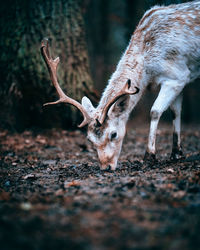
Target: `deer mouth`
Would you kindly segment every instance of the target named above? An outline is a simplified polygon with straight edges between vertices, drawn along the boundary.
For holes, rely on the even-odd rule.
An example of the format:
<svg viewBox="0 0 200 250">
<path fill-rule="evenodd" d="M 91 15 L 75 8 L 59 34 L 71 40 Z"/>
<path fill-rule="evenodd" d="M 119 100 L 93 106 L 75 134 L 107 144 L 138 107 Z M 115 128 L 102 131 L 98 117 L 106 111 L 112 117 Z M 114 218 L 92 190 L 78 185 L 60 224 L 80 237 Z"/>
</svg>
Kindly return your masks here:
<svg viewBox="0 0 200 250">
<path fill-rule="evenodd" d="M 102 167 L 101 166 L 101 170 L 108 172 L 111 172 L 112 170 L 111 166 L 109 164 L 108 166 L 106 165 Z"/>
<path fill-rule="evenodd" d="M 109 161 L 103 162 L 99 161 L 101 162 L 101 170 L 107 171 L 114 170 L 116 169 L 117 165 L 117 160 L 112 159 L 112 161 L 107 162 Z"/>
</svg>

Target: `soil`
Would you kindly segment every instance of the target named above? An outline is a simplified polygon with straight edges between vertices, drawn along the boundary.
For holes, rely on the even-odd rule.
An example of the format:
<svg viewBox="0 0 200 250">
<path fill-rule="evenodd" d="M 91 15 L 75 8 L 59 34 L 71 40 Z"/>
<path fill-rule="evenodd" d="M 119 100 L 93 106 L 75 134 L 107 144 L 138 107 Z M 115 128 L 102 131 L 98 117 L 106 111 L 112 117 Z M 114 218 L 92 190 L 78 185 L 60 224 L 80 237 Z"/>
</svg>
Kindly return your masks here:
<svg viewBox="0 0 200 250">
<path fill-rule="evenodd" d="M 84 132 L 76 131 L 71 132 L 62 130 L 36 131 L 26 131 L 20 134 L 0 131 L 1 145 L 0 150 L 1 154 L 0 159 L 0 250 L 18 249 L 35 250 L 52 249 L 56 250 L 69 249 L 99 250 L 108 249 L 114 250 L 139 249 L 200 249 L 200 133 L 200 129 L 194 126 L 184 127 L 182 135 L 185 158 L 175 161 L 169 161 L 172 139 L 170 127 L 164 125 L 158 130 L 157 149 L 157 156 L 158 162 L 153 164 L 142 162 L 147 142 L 148 129 L 144 127 L 134 130 L 130 128 L 125 139 L 117 170 L 108 172 L 100 170 L 96 153 L 85 137 Z"/>
</svg>

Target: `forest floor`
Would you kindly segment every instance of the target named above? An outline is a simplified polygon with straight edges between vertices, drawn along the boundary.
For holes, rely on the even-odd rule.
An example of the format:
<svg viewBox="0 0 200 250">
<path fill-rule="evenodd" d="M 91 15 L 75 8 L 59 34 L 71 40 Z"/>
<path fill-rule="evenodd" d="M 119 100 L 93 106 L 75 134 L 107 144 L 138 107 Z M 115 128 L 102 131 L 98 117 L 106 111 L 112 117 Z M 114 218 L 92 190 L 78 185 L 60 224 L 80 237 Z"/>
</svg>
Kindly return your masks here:
<svg viewBox="0 0 200 250">
<path fill-rule="evenodd" d="M 183 250 L 200 249 L 200 129 L 192 126 L 184 128 L 182 135 L 184 152 L 186 157 L 176 162 L 169 160 L 172 139 L 170 126 L 162 126 L 158 132 L 157 146 L 158 150 L 158 163 L 151 165 L 142 161 L 147 141 L 148 129 L 144 127 L 135 130 L 129 129 L 125 138 L 122 151 L 117 170 L 112 172 L 105 172 L 100 170 L 95 150 L 91 146 L 82 132 L 78 131 L 70 132 L 62 130 L 34 131 L 26 131 L 20 134 L 1 131 L 0 162 L 0 250 L 16 249 L 37 250 L 49 249 L 55 250 L 70 249 L 99 250 L 108 249 L 112 250 L 141 249 L 168 249 Z"/>
</svg>

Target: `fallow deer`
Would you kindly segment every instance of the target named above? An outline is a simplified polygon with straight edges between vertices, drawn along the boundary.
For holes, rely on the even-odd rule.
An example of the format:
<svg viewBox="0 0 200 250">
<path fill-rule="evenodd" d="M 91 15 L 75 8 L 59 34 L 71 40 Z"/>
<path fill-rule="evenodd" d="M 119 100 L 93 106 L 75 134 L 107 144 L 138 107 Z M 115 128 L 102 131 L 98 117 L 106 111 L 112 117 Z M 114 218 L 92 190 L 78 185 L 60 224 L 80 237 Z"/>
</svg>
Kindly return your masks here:
<svg viewBox="0 0 200 250">
<path fill-rule="evenodd" d="M 62 102 L 71 104 L 77 107 L 82 113 L 84 118 L 79 127 L 88 126 L 88 139 L 93 143 L 97 150 L 102 169 L 110 168 L 115 171 L 126 129 L 126 124 L 130 113 L 141 98 L 142 94 L 149 84 L 154 83 L 160 86 L 160 91 L 150 111 L 151 121 L 148 142 L 145 159 L 155 159 L 156 150 L 155 147 L 156 133 L 159 120 L 163 112 L 170 107 L 174 113 L 173 122 L 173 135 L 172 158 L 176 158 L 182 155 L 180 134 L 181 120 L 182 89 L 189 83 L 200 76 L 200 1 L 180 4 L 165 6 L 156 6 L 147 11 L 142 18 L 132 36 L 129 44 L 117 66 L 116 71 L 113 73 L 97 107 L 95 108 L 87 97 L 82 97 L 82 104 L 65 95 L 57 82 L 56 71 L 59 62 L 59 58 L 53 60 L 50 55 L 48 48 L 48 43 L 42 42 L 41 51 L 50 73 L 51 79 L 57 91 L 60 98 L 58 101 L 46 104 L 54 104 Z"/>
</svg>

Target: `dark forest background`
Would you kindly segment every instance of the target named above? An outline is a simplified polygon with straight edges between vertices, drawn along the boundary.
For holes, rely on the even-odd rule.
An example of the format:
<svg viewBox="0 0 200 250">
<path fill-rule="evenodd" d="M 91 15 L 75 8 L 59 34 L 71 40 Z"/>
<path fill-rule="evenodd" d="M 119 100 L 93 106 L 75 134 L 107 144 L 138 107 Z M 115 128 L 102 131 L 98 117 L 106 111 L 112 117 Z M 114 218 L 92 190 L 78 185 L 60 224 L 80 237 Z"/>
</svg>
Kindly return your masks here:
<svg viewBox="0 0 200 250">
<path fill-rule="evenodd" d="M 42 104 L 46 102 L 56 100 L 56 93 L 50 82 L 48 72 L 40 54 L 40 42 L 45 37 L 49 37 L 53 56 L 60 56 L 61 61 L 59 67 L 58 74 L 60 84 L 67 94 L 79 101 L 86 94 L 96 104 L 110 76 L 114 70 L 129 41 L 131 36 L 144 12 L 155 4 L 163 5 L 188 1 L 122 0 L 47 0 L 43 1 L 31 0 L 8 0 L 1 5 L 0 12 L 0 58 L 1 62 L 0 67 L 1 78 L 0 91 L 0 126 L 7 129 L 20 131 L 31 128 L 48 128 L 52 127 L 75 128 L 81 117 L 78 111 L 69 106 L 61 105 L 42 108 Z M 184 89 L 184 96 L 182 120 L 186 123 L 200 123 L 199 84 L 194 83 Z M 148 89 L 142 100 L 134 111 L 131 117 L 142 123 L 147 123 L 149 119 L 149 111 L 158 90 Z M 166 121 L 170 121 L 170 113 L 168 110 L 162 118 Z"/>
</svg>

